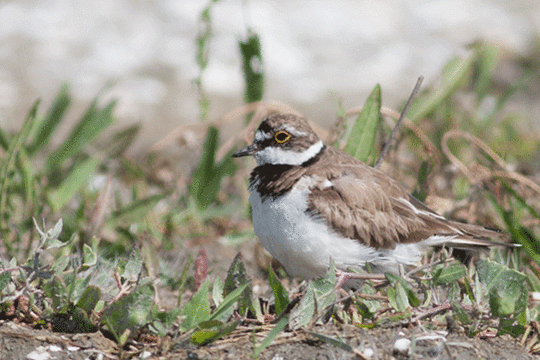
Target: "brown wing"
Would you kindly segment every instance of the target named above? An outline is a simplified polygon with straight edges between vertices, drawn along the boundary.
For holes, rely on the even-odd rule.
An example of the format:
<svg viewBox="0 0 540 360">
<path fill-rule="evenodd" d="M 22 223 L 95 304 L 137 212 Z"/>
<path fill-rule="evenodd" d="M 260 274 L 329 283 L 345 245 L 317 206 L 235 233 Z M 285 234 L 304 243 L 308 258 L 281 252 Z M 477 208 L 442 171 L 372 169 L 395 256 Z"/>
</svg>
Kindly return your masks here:
<svg viewBox="0 0 540 360">
<path fill-rule="evenodd" d="M 497 236 L 497 232 L 478 226 L 449 221 L 438 215 L 422 203 L 408 194 L 398 183 L 381 172 L 362 163 L 342 164 L 339 168 L 339 173 L 327 173 L 330 183 L 321 182 L 312 189 L 312 193 L 308 199 L 308 211 L 314 215 L 321 218 L 338 233 L 350 238 L 359 240 L 363 245 L 387 248 L 394 248 L 397 243 L 411 243 L 424 240 L 434 235 L 438 235 L 449 238 L 456 235 L 462 240 L 469 242 L 468 246 L 485 246 L 491 244 L 484 240 L 474 240 Z"/>
</svg>

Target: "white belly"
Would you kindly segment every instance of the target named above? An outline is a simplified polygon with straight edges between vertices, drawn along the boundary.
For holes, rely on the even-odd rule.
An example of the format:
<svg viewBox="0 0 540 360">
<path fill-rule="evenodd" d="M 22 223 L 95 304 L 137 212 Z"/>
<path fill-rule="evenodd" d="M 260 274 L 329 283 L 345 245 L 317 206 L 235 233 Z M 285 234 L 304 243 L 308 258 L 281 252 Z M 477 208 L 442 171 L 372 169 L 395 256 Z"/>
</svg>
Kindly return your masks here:
<svg viewBox="0 0 540 360">
<path fill-rule="evenodd" d="M 252 205 L 254 229 L 262 244 L 286 269 L 289 275 L 308 279 L 321 276 L 327 271 L 332 258 L 337 267 L 346 270 L 347 267 L 362 267 L 368 262 L 380 268 L 381 271 L 397 271 L 397 264 L 406 252 L 408 260 L 418 261 L 421 255 L 416 245 L 399 245 L 393 250 L 378 250 L 363 245 L 358 241 L 344 237 L 330 230 L 322 220 L 315 219 L 306 213 L 309 179 L 300 182 L 287 194 L 275 200 L 268 198 L 263 201 L 256 191 L 252 190 L 249 200 Z"/>
</svg>

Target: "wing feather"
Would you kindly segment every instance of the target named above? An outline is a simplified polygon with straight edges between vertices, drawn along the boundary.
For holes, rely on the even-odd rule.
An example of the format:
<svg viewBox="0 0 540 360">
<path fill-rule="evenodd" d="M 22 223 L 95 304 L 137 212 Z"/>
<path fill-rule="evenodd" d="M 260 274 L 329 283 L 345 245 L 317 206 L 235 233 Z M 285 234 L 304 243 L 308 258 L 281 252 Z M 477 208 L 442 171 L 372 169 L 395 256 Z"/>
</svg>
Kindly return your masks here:
<svg viewBox="0 0 540 360">
<path fill-rule="evenodd" d="M 320 183 L 313 187 L 308 202 L 308 212 L 324 220 L 335 232 L 351 239 L 355 239 L 368 246 L 392 249 L 399 243 L 410 243 L 419 242 L 435 236 L 439 239 L 447 239 L 448 245 L 454 242 L 463 246 L 469 241 L 471 246 L 488 246 L 490 242 L 482 239 L 501 236 L 501 233 L 479 226 L 450 221 L 434 212 L 421 202 L 408 194 L 400 184 L 378 171 L 363 164 L 341 164 L 340 173 L 328 174 L 329 183 Z M 438 246 L 446 242 L 439 240 Z"/>
</svg>

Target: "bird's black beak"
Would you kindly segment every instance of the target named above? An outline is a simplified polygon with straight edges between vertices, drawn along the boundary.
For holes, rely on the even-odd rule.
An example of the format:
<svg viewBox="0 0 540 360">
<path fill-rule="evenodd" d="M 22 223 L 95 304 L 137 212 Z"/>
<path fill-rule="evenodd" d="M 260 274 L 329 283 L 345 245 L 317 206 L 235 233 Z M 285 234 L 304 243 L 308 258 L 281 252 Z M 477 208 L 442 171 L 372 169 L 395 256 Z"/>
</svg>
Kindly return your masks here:
<svg viewBox="0 0 540 360">
<path fill-rule="evenodd" d="M 232 154 L 232 157 L 242 157 L 250 155 L 255 155 L 260 149 L 260 148 L 259 144 L 255 142 L 247 147 Z"/>
</svg>

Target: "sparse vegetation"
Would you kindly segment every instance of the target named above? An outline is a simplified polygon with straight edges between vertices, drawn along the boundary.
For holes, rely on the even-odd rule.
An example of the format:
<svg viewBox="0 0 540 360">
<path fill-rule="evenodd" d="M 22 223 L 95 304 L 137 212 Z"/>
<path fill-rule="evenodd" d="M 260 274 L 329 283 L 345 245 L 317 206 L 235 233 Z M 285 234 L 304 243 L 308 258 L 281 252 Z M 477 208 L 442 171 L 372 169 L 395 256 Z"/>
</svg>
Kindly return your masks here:
<svg viewBox="0 0 540 360">
<path fill-rule="evenodd" d="M 358 329 L 398 328 L 423 326 L 427 330 L 453 329 L 468 336 L 485 338 L 511 334 L 529 353 L 540 354 L 539 304 L 532 295 L 540 292 L 540 186 L 532 179 L 539 174 L 522 175 L 511 168 L 523 169 L 538 155 L 540 140 L 517 128 L 518 115 L 502 115 L 505 103 L 535 78 L 532 69 L 525 69 L 523 79 L 502 88 L 493 85 L 499 53 L 492 45 L 482 43 L 468 57 L 452 59 L 441 73 L 440 83 L 427 86 L 413 104 L 383 169 L 412 187 L 416 196 L 430 203 L 446 199 L 445 215 L 503 229 L 523 248 L 518 251 L 494 249 L 486 259 L 461 263 L 446 248 L 434 253 L 423 266 L 397 276 L 388 273 L 385 280 L 368 280 L 355 294 L 335 289 L 335 272 L 331 268 L 324 278 L 308 282 L 299 296 L 278 267 L 268 269 L 265 295 L 256 295 L 240 255 L 235 258 L 222 281 L 204 250 L 195 259 L 189 251 L 173 269 L 167 254 L 184 251 L 191 240 L 204 238 L 208 248 L 221 236 L 229 234 L 240 241 L 255 241 L 249 222 L 245 192 L 246 167 L 236 165 L 227 154 L 247 133 L 243 132 L 220 147 L 218 127 L 209 124 L 198 166 L 184 172 L 182 185 L 174 177 L 164 181 L 147 162 L 130 159 L 124 153 L 138 133 L 136 125 L 107 137 L 100 136 L 113 123 L 115 101 L 103 105 L 99 98 L 92 103 L 64 142 L 53 149 L 51 143 L 70 103 L 69 87 L 63 86 L 48 112 L 42 116 L 37 101 L 20 129 L 12 135 L 0 129 L 0 234 L 2 239 L 0 262 L 0 317 L 32 327 L 67 333 L 101 332 L 117 343 L 116 353 L 128 358 L 148 349 L 156 354 L 210 344 L 232 344 L 237 338 L 249 339 L 252 346 L 246 352 L 257 358 L 280 337 L 290 339 L 285 331 L 333 346 L 350 353 L 365 357 L 364 351 L 327 329 L 351 325 Z M 337 145 L 363 160 L 374 163 L 399 114 L 382 106 L 381 89 L 377 84 L 363 110 L 345 111 L 331 135 Z M 248 40 L 241 44 L 246 82 L 246 101 L 261 100 L 264 75 L 251 68 L 253 56 L 261 57 L 260 42 L 253 32 Z M 210 38 L 210 11 L 213 0 L 202 15 L 204 30 L 198 39 L 201 76 L 208 60 L 207 43 Z M 246 113 L 254 114 L 251 124 L 260 120 L 260 114 L 277 108 L 262 102 L 238 112 L 237 121 L 243 121 Z M 206 120 L 209 103 L 199 77 L 201 118 Z M 160 299 L 172 297 L 174 306 L 165 307 Z M 359 114 L 352 127 L 346 118 Z"/>
</svg>

